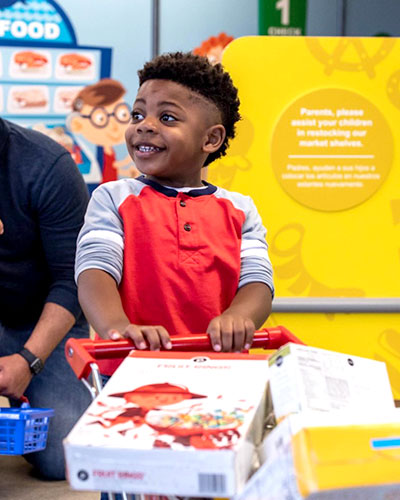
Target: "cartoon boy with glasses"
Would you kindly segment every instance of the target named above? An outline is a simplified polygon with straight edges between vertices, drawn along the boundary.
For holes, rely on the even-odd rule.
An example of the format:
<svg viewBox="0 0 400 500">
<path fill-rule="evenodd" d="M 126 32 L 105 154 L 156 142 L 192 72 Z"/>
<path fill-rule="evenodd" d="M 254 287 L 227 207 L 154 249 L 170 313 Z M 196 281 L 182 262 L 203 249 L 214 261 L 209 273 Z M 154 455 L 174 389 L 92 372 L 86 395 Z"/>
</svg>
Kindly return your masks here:
<svg viewBox="0 0 400 500">
<path fill-rule="evenodd" d="M 119 171 L 131 163 L 129 173 L 131 177 L 135 177 L 137 173 L 136 169 L 132 166 L 132 161 L 129 155 L 124 159 L 117 162 L 113 147 L 125 142 L 125 131 L 130 121 L 130 108 L 123 99 L 126 90 L 118 81 L 106 78 L 84 88 L 77 94 L 72 104 L 73 112 L 69 119 L 69 127 L 73 133 L 82 135 L 88 141 L 103 148 L 103 168 L 102 183 L 110 181 L 117 180 Z"/>
</svg>

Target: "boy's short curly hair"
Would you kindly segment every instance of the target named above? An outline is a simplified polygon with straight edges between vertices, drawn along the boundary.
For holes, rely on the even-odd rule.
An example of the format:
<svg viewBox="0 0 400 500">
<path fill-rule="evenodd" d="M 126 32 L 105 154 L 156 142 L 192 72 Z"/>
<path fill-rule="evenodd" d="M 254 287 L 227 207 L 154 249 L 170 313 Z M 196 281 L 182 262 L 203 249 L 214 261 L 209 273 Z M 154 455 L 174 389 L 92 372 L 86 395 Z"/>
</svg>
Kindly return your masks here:
<svg viewBox="0 0 400 500">
<path fill-rule="evenodd" d="M 138 71 L 139 81 L 140 86 L 149 79 L 163 79 L 172 81 L 180 84 L 203 96 L 214 103 L 221 113 L 223 125 L 226 131 L 226 136 L 222 145 L 216 152 L 209 154 L 204 165 L 205 166 L 225 154 L 230 140 L 235 136 L 235 123 L 240 120 L 238 91 L 234 85 L 229 74 L 223 68 L 221 64 L 212 65 L 206 57 L 187 53 L 178 52 L 164 54 L 156 57 L 144 65 L 143 69 Z"/>
</svg>

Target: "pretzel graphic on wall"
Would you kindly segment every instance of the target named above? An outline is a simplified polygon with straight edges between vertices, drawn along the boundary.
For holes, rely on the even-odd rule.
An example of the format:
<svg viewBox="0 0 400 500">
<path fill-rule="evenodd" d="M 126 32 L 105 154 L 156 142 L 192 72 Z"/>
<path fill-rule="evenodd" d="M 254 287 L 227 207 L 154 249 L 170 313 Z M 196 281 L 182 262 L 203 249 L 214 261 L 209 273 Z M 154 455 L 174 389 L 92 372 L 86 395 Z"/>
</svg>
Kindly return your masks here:
<svg viewBox="0 0 400 500">
<path fill-rule="evenodd" d="M 369 54 L 361 39 L 350 38 L 339 38 L 335 47 L 332 52 L 327 51 L 323 46 L 320 39 L 316 38 L 307 38 L 306 43 L 313 56 L 325 66 L 324 72 L 329 76 L 336 70 L 342 71 L 365 72 L 370 79 L 376 77 L 375 67 L 385 59 L 395 44 L 395 40 L 388 38 L 383 39 L 381 44 L 377 51 L 373 54 Z M 356 53 L 359 59 L 355 59 L 348 55 Z"/>
</svg>

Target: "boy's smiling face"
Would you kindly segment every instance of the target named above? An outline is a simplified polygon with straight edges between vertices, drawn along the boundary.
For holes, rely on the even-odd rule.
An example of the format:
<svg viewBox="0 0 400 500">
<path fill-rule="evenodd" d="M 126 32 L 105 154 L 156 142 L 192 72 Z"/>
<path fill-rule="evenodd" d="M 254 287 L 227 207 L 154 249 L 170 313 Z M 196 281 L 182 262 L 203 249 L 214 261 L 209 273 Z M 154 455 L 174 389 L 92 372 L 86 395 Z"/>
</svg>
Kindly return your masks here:
<svg viewBox="0 0 400 500">
<path fill-rule="evenodd" d="M 138 169 L 149 178 L 165 185 L 178 187 L 187 186 L 201 186 L 201 169 L 208 155 L 220 148 L 225 136 L 225 130 L 221 122 L 220 112 L 214 104 L 202 96 L 184 86 L 169 80 L 154 79 L 144 82 L 140 88 L 133 106 L 131 123 L 127 129 L 125 135 L 128 150 Z"/>
</svg>

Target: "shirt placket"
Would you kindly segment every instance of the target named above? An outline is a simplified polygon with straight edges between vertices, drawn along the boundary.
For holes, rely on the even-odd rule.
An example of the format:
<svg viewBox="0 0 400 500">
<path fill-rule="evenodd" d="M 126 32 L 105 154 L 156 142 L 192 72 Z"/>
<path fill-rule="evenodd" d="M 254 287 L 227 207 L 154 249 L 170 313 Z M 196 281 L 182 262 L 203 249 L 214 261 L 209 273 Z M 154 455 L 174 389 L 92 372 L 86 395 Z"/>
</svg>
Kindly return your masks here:
<svg viewBox="0 0 400 500">
<path fill-rule="evenodd" d="M 198 234 L 194 207 L 195 203 L 195 199 L 192 198 L 184 193 L 178 193 L 176 200 L 176 209 L 178 225 L 178 248 L 179 256 L 178 260 L 179 264 L 191 263 L 195 263 L 196 259 L 194 258 L 195 254 L 198 250 Z"/>
</svg>

